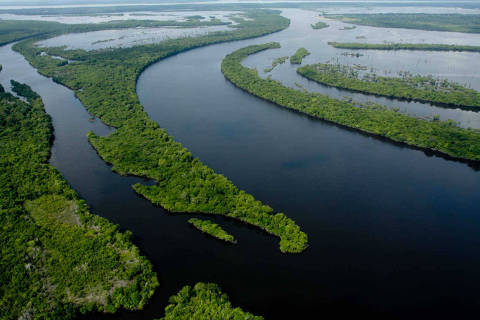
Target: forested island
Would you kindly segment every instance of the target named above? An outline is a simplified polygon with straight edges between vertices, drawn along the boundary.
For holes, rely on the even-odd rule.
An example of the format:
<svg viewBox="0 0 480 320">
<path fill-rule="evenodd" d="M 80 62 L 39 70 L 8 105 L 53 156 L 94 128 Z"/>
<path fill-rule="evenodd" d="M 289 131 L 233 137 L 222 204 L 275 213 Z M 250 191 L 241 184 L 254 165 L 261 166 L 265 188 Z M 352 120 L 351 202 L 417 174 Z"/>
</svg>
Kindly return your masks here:
<svg viewBox="0 0 480 320">
<path fill-rule="evenodd" d="M 192 218 L 187 221 L 191 224 L 197 229 L 214 237 L 221 240 L 232 243 L 236 243 L 236 241 L 233 236 L 229 234 L 217 224 L 209 220 L 203 220 L 195 218 Z"/>
<path fill-rule="evenodd" d="M 265 68 L 264 71 L 266 73 L 271 72 L 277 65 L 285 63 L 289 58 L 288 56 L 283 56 L 285 57 L 280 57 L 273 60 L 271 67 Z"/>
<path fill-rule="evenodd" d="M 310 53 L 307 49 L 303 48 L 299 48 L 295 53 L 295 54 L 290 57 L 290 60 L 291 64 L 301 64 L 303 60 L 303 58 L 309 55 L 310 55 Z"/>
<path fill-rule="evenodd" d="M 375 50 L 408 50 L 431 51 L 457 51 L 476 52 L 480 52 L 480 46 L 458 45 L 439 44 L 407 43 L 385 43 L 381 44 L 359 43 L 328 42 L 328 44 L 336 48 L 343 49 L 361 50 L 360 49 L 366 50 L 368 49 Z"/>
<path fill-rule="evenodd" d="M 311 24 L 311 27 L 314 29 L 321 29 L 329 27 L 329 25 L 328 24 L 321 21 L 319 21 L 313 24 Z"/>
<path fill-rule="evenodd" d="M 197 283 L 194 287 L 186 286 L 180 290 L 177 294 L 171 297 L 169 301 L 170 303 L 165 309 L 165 317 L 159 320 L 176 320 L 205 319 L 215 320 L 234 319 L 262 320 L 264 318 L 244 311 L 240 308 L 234 308 L 229 301 L 227 295 L 223 293 L 218 285 L 211 283 Z"/>
<path fill-rule="evenodd" d="M 14 49 L 23 54 L 31 64 L 43 74 L 72 89 L 92 115 L 99 117 L 105 124 L 118 128 L 113 134 L 102 138 L 90 132 L 88 136 L 90 142 L 105 161 L 113 165 L 113 170 L 124 175 L 129 174 L 154 179 L 158 183 L 150 186 L 139 184 L 134 185 L 135 191 L 151 201 L 172 212 L 181 212 L 221 214 L 258 227 L 280 238 L 280 251 L 294 253 L 304 251 L 307 246 L 307 236 L 295 222 L 281 213 L 274 214 L 273 209 L 257 200 L 251 195 L 239 189 L 229 180 L 206 166 L 147 116 L 139 102 L 135 90 L 136 79 L 145 68 L 158 60 L 183 51 L 210 44 L 259 36 L 281 30 L 289 26 L 289 20 L 272 11 L 251 11 L 246 14 L 248 19 L 234 18 L 237 24 L 232 27 L 232 31 L 211 33 L 201 37 L 172 39 L 156 44 L 127 48 L 86 52 L 82 50 L 66 50 L 62 48 L 37 48 L 34 44 L 39 38 L 28 40 L 15 45 Z M 47 55 L 55 55 L 82 62 L 58 66 L 57 62 Z M 41 51 L 46 52 L 47 56 L 39 55 Z"/>
<path fill-rule="evenodd" d="M 298 73 L 307 78 L 322 84 L 339 88 L 376 95 L 417 101 L 434 103 L 454 107 L 465 107 L 468 109 L 480 107 L 480 92 L 465 87 L 459 84 L 446 80 L 437 79 L 431 76 L 414 75 L 408 72 L 400 72 L 398 77 L 388 77 L 376 75 L 375 73 L 361 73 L 353 67 L 347 65 L 335 64 L 320 64 L 303 66 L 297 69 Z"/>
<path fill-rule="evenodd" d="M 336 19 L 348 23 L 361 25 L 390 28 L 400 28 L 415 29 L 437 31 L 463 32 L 468 33 L 480 33 L 480 14 L 437 14 L 415 13 L 379 13 L 377 14 L 354 14 L 328 15 L 324 16 L 330 19 Z"/>
<path fill-rule="evenodd" d="M 45 112 L 41 97 L 28 86 L 12 80 L 13 91 L 25 98 L 26 102 L 8 93 L 0 85 L 0 145 L 2 152 L 0 156 L 0 214 L 2 221 L 0 236 L 0 280 L 1 284 L 0 315 L 1 319 L 44 319 L 53 318 L 70 319 L 80 314 L 94 311 L 103 312 L 114 312 L 120 308 L 135 310 L 141 309 L 152 295 L 159 282 L 149 261 L 139 253 L 139 249 L 130 242 L 131 232 L 120 232 L 118 227 L 105 219 L 91 213 L 85 201 L 80 198 L 55 168 L 48 164 L 53 132 L 51 119 Z"/>
<path fill-rule="evenodd" d="M 480 132 L 476 130 L 457 127 L 452 121 L 429 121 L 402 114 L 377 104 L 360 105 L 351 101 L 342 101 L 317 93 L 311 93 L 297 90 L 284 86 L 280 82 L 270 79 L 262 79 L 256 71 L 243 66 L 240 62 L 249 55 L 265 50 L 279 47 L 279 43 L 269 43 L 249 46 L 238 50 L 226 56 L 222 63 L 222 71 L 227 79 L 240 88 L 252 94 L 281 106 L 310 115 L 314 117 L 371 134 L 385 137 L 394 141 L 403 143 L 417 147 L 436 151 L 442 154 L 456 158 L 480 161 Z"/>
</svg>

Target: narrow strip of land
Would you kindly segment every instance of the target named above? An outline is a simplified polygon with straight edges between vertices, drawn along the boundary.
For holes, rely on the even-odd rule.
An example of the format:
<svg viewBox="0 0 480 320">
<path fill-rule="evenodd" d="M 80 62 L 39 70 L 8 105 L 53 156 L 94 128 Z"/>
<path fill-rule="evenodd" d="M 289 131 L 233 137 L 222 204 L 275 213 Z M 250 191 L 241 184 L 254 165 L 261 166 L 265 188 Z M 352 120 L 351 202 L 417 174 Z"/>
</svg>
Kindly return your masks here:
<svg viewBox="0 0 480 320">
<path fill-rule="evenodd" d="M 191 224 L 196 228 L 201 231 L 210 235 L 220 240 L 221 240 L 232 243 L 236 243 L 236 241 L 232 235 L 231 235 L 222 228 L 217 224 L 209 220 L 203 220 L 195 218 L 192 218 L 187 221 Z"/>
<path fill-rule="evenodd" d="M 252 94 L 281 106 L 350 128 L 376 135 L 417 147 L 436 151 L 452 157 L 471 160 L 480 160 L 480 131 L 460 128 L 450 121 L 446 122 L 440 121 L 428 121 L 412 117 L 390 110 L 384 106 L 376 105 L 359 105 L 352 102 L 337 100 L 321 94 L 304 92 L 283 86 L 280 82 L 270 79 L 262 79 L 257 72 L 242 65 L 241 61 L 249 55 L 265 50 L 279 47 L 279 43 L 268 43 L 266 44 L 249 46 L 238 50 L 226 56 L 222 63 L 222 71 L 227 79 L 240 88 Z"/>
<path fill-rule="evenodd" d="M 480 46 L 459 45 L 439 44 L 432 44 L 410 43 L 386 43 L 382 44 L 360 43 L 352 43 L 332 42 L 328 42 L 328 44 L 336 48 L 344 49 L 361 50 L 408 50 L 431 51 L 457 51 L 476 52 L 480 52 Z"/>
<path fill-rule="evenodd" d="M 390 77 L 380 76 L 371 72 L 360 73 L 356 68 L 347 65 L 335 64 L 320 64 L 307 65 L 297 69 L 298 73 L 309 79 L 325 85 L 360 92 L 393 98 L 397 98 L 437 104 L 449 107 L 457 107 L 469 109 L 478 109 L 480 106 L 480 92 L 463 86 L 457 83 L 451 82 L 445 79 L 438 79 L 431 76 L 414 75 L 407 72 L 400 72 L 399 77 Z"/>
</svg>

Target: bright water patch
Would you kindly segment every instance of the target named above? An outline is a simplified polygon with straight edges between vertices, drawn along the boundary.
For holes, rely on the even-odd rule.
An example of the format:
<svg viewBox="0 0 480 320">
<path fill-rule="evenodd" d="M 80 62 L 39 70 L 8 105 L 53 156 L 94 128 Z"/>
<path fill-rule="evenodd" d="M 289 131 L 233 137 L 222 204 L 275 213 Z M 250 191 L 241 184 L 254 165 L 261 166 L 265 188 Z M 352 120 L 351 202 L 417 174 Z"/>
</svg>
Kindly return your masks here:
<svg viewBox="0 0 480 320">
<path fill-rule="evenodd" d="M 69 49 L 75 49 L 94 50 L 112 48 L 128 47 L 156 43 L 170 39 L 198 36 L 207 34 L 213 32 L 233 30 L 227 26 L 209 26 L 207 27 L 185 28 L 174 28 L 170 27 L 156 28 L 134 28 L 114 30 L 106 30 L 83 33 L 68 34 L 59 36 L 38 42 L 37 45 L 41 47 L 50 47 L 65 46 Z"/>
<path fill-rule="evenodd" d="M 231 11 L 193 11 L 171 12 L 163 12 L 142 11 L 138 12 L 112 13 L 85 15 L 30 15 L 14 14 L 0 13 L 0 20 L 31 20 L 57 22 L 69 24 L 102 23 L 112 21 L 139 20 L 145 20 L 166 21 L 170 20 L 179 21 L 187 21 L 189 17 L 199 15 L 203 17 L 202 21 L 208 21 L 213 19 L 217 19 L 226 22 L 233 22 L 232 17 L 242 16 L 239 12 Z"/>
</svg>

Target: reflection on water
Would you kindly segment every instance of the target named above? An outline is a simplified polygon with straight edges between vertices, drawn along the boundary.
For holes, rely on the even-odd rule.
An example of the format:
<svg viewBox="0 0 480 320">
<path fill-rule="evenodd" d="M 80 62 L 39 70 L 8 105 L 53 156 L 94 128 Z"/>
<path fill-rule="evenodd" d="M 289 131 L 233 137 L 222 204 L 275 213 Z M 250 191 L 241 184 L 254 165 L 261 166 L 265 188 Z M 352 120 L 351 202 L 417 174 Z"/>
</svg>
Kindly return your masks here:
<svg viewBox="0 0 480 320">
<path fill-rule="evenodd" d="M 213 32 L 222 31 L 228 31 L 233 29 L 226 26 L 210 26 L 206 27 L 186 28 L 137 28 L 114 30 L 106 30 L 83 33 L 68 34 L 59 36 L 38 42 L 37 45 L 41 47 L 50 47 L 65 46 L 69 49 L 74 49 L 95 50 L 109 48 L 129 47 L 134 46 L 161 42 L 170 39 L 180 38 L 203 35 Z"/>
</svg>

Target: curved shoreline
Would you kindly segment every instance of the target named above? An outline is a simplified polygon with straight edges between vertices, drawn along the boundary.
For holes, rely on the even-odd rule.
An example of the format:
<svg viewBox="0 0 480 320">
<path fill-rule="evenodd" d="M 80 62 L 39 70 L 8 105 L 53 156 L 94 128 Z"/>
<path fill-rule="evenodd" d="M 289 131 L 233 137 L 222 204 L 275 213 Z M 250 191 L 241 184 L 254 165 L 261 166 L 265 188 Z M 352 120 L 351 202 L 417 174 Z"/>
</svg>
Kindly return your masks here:
<svg viewBox="0 0 480 320">
<path fill-rule="evenodd" d="M 247 82 L 251 80 L 252 74 L 248 68 L 241 65 L 241 61 L 249 55 L 265 50 L 279 47 L 279 43 L 269 43 L 264 45 L 251 46 L 240 49 L 226 56 L 222 63 L 222 72 L 227 80 L 236 86 L 247 92 L 267 101 L 271 102 L 277 105 L 305 114 L 311 113 L 279 103 L 274 99 L 280 99 L 283 97 L 263 95 L 254 91 L 259 88 L 247 89 Z M 310 114 L 314 118 L 333 123 L 340 126 L 349 128 L 358 131 L 384 138 L 392 141 L 424 150 L 438 153 L 450 158 L 459 160 L 466 163 L 471 163 L 474 169 L 476 163 L 480 163 L 480 153 L 475 155 L 476 158 L 468 158 L 449 153 L 441 149 L 419 145 L 408 141 L 403 141 L 391 136 L 382 135 L 366 128 L 356 127 L 347 123 L 343 123 L 330 119 Z M 283 86 L 279 81 L 261 79 L 256 75 L 258 81 L 267 84 L 268 82 L 277 89 L 287 91 L 291 93 L 295 92 L 298 94 L 302 94 L 300 91 Z M 235 73 L 227 68 L 227 64 L 234 65 L 237 72 Z M 236 76 L 241 77 L 243 75 L 237 76 L 242 72 L 246 72 L 241 80 L 237 81 L 233 80 Z M 325 99 L 326 97 L 320 94 L 314 94 L 308 93 L 308 95 Z M 341 101 L 336 99 L 326 98 L 335 103 L 341 103 Z M 461 129 L 464 133 L 472 130 Z M 413 118 L 417 121 L 426 121 Z M 403 115 L 405 117 L 410 118 L 410 117 Z M 242 86 L 239 82 L 242 82 Z"/>
<path fill-rule="evenodd" d="M 293 220 L 280 213 L 273 214 L 273 209 L 257 201 L 250 195 L 239 189 L 230 181 L 204 165 L 155 122 L 150 119 L 139 102 L 135 91 L 135 99 L 130 101 L 110 95 L 111 88 L 105 88 L 101 95 L 107 95 L 107 106 L 98 105 L 98 88 L 92 88 L 92 83 L 88 82 L 81 85 L 74 75 L 56 74 L 57 66 L 44 60 L 35 53 L 39 50 L 32 46 L 33 40 L 15 47 L 40 71 L 77 92 L 85 87 L 78 96 L 90 113 L 99 117 L 106 124 L 116 127 L 116 131 L 105 137 L 99 137 L 92 133 L 88 135 L 90 142 L 105 161 L 113 163 L 113 169 L 121 174 L 128 173 L 137 176 L 146 176 L 159 182 L 151 187 L 135 183 L 134 190 L 153 202 L 172 212 L 201 212 L 226 215 L 258 227 L 280 238 L 280 248 L 282 252 L 298 253 L 306 249 L 308 240 L 306 235 Z M 289 20 L 271 11 L 261 11 L 250 14 L 252 21 L 244 21 L 231 32 L 221 32 L 199 37 L 172 40 L 156 45 L 144 46 L 114 50 L 114 56 L 121 55 L 123 61 L 130 59 L 140 60 L 144 63 L 129 62 L 134 65 L 123 72 L 132 72 L 133 83 L 126 82 L 122 73 L 114 70 L 116 60 L 111 61 L 111 52 L 96 52 L 90 53 L 82 51 L 68 52 L 60 48 L 41 48 L 48 53 L 52 51 L 61 56 L 81 56 L 78 60 L 85 60 L 84 67 L 92 55 L 98 59 L 105 59 L 105 73 L 112 73 L 123 78 L 114 80 L 110 77 L 107 82 L 116 81 L 123 91 L 135 90 L 138 79 L 143 70 L 150 65 L 169 56 L 192 49 L 211 44 L 246 39 L 261 36 L 282 30 L 289 26 Z M 143 147 L 150 144 L 157 156 L 156 161 Z M 208 190 L 213 182 L 216 191 L 211 196 Z M 142 157 L 140 162 L 131 162 L 129 157 Z M 182 188 L 187 191 L 187 199 L 183 198 Z M 117 109 L 111 109 L 109 105 L 116 105 Z M 101 87 L 105 82 L 94 83 Z M 173 172 L 168 166 L 178 168 Z M 87 68 L 87 72 L 99 73 Z M 170 166 L 160 165 L 160 161 Z M 147 163 L 150 169 L 144 169 Z M 153 54 L 152 49 L 159 49 Z M 203 194 L 208 194 L 206 201 Z M 181 178 L 189 175 L 189 179 Z"/>
</svg>

